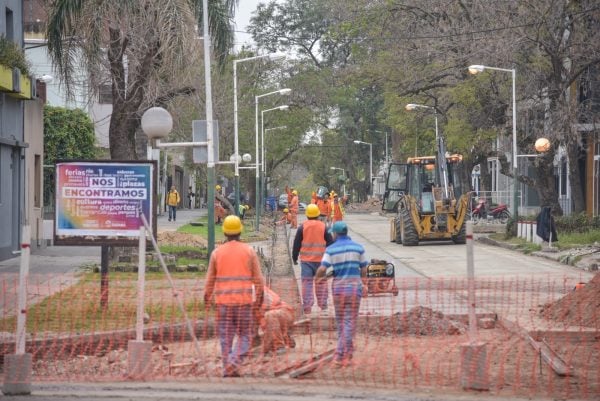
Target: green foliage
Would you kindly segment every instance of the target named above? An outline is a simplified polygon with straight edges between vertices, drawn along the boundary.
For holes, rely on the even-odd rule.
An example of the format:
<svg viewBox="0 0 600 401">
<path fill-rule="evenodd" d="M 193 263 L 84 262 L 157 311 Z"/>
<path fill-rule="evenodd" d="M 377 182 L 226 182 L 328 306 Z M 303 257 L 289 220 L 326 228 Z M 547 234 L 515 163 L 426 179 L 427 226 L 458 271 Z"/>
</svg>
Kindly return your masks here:
<svg viewBox="0 0 600 401">
<path fill-rule="evenodd" d="M 53 165 L 57 160 L 76 159 L 96 159 L 96 153 L 94 127 L 93 123 L 89 117 L 83 110 L 77 109 L 68 109 L 60 107 L 55 107 L 46 105 L 44 109 L 44 165 Z M 54 170 L 45 169 L 44 182 L 44 199 L 47 201 L 53 201 L 54 197 Z"/>
<path fill-rule="evenodd" d="M 4 35 L 0 35 L 0 64 L 7 66 L 11 68 L 18 68 L 23 75 L 29 75 L 30 71 L 29 72 L 30 67 L 29 63 L 26 58 L 23 49 L 14 42 L 8 39 Z"/>
<path fill-rule="evenodd" d="M 557 232 L 560 234 L 558 238 L 561 238 L 562 234 L 579 233 L 587 233 L 594 230 L 600 230 L 600 216 L 589 217 L 584 213 L 578 213 L 565 216 L 555 217 L 555 221 Z"/>
<path fill-rule="evenodd" d="M 584 245 L 588 245 L 596 243 L 600 243 L 600 229 L 591 229 L 586 232 L 573 232 L 565 234 L 560 233 L 559 236 L 559 240 L 556 244 L 552 244 L 560 249 L 565 249 L 583 246 Z"/>
</svg>

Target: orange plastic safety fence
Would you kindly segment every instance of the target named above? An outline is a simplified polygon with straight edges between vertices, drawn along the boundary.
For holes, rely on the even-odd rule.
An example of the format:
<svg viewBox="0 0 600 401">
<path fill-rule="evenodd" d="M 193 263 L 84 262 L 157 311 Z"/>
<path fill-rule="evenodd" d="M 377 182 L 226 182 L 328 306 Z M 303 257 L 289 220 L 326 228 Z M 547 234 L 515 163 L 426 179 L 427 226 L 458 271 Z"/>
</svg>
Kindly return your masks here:
<svg viewBox="0 0 600 401">
<path fill-rule="evenodd" d="M 563 398 L 592 398 L 600 396 L 600 324 L 598 304 L 600 300 L 600 275 L 581 286 L 578 279 L 562 276 L 478 277 L 475 282 L 475 308 L 478 325 L 475 339 L 469 335 L 468 281 L 463 278 L 396 278 L 397 292 L 387 283 L 375 283 L 360 301 L 357 318 L 338 323 L 341 299 L 332 295 L 329 285 L 328 309 L 322 312 L 315 303 L 310 314 L 303 314 L 298 297 L 302 283 L 286 278 L 274 279 L 272 287 L 296 311 L 289 332 L 275 333 L 276 340 L 268 350 L 263 347 L 264 330 L 286 329 L 287 321 L 282 314 L 263 327 L 253 323 L 251 309 L 227 310 L 203 303 L 203 277 L 175 279 L 176 288 L 172 289 L 166 280 L 147 280 L 145 290 L 144 340 L 151 344 L 145 359 L 132 351 L 130 341 L 135 339 L 137 291 L 135 277 L 127 275 L 111 277 L 108 305 L 101 305 L 99 278 L 90 281 L 32 275 L 28 282 L 27 339 L 26 351 L 33 355 L 32 380 L 37 381 L 96 381 L 135 380 L 141 372 L 146 380 L 191 380 L 228 381 L 230 376 L 241 376 L 237 381 L 279 383 L 294 380 L 310 380 L 331 385 L 432 389 L 440 391 L 460 391 L 463 387 L 480 386 L 495 394 Z M 0 275 L 0 352 L 4 355 L 15 353 L 17 275 Z M 235 353 L 240 336 L 234 336 L 232 354 L 225 359 L 222 354 L 224 337 L 247 332 L 251 340 L 244 356 Z M 338 346 L 340 324 L 355 328 L 352 348 Z M 182 299 L 197 341 L 195 345 L 176 299 Z"/>
</svg>

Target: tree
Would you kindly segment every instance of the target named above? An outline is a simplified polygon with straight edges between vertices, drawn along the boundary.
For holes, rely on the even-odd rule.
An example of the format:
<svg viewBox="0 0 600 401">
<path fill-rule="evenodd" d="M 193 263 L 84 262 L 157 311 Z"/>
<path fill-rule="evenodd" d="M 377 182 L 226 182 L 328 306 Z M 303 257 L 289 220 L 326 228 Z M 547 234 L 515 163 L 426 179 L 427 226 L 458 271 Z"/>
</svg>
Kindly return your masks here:
<svg viewBox="0 0 600 401">
<path fill-rule="evenodd" d="M 53 60 L 69 91 L 73 83 L 73 76 L 78 62 L 89 72 L 91 95 L 96 94 L 100 86 L 110 84 L 113 106 L 109 130 L 110 153 L 112 159 L 136 159 L 135 135 L 139 128 L 141 115 L 148 106 L 156 104 L 165 104 L 175 97 L 195 92 L 195 87 L 189 85 L 191 77 L 184 72 L 189 63 L 190 50 L 197 46 L 195 29 L 202 20 L 201 0 L 171 0 L 157 1 L 109 0 L 100 2 L 88 0 L 57 0 L 50 3 L 48 30 L 48 47 Z M 239 0 L 212 0 L 209 4 L 209 27 L 213 40 L 215 54 L 221 63 L 225 61 L 233 40 L 231 19 Z"/>
<path fill-rule="evenodd" d="M 96 155 L 94 127 L 93 123 L 88 115 L 82 109 L 68 109 L 60 107 L 54 107 L 46 105 L 44 108 L 44 165 L 54 165 L 57 160 L 80 159 L 94 159 Z M 44 169 L 44 200 L 53 202 L 55 184 L 54 177 L 54 171 Z"/>
</svg>

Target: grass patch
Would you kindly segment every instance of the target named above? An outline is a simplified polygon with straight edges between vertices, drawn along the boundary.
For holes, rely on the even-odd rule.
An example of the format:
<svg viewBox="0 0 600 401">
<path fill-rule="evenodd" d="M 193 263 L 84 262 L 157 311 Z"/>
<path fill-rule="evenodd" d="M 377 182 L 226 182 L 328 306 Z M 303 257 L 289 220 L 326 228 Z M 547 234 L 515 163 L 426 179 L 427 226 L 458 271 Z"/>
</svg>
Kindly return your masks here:
<svg viewBox="0 0 600 401">
<path fill-rule="evenodd" d="M 107 309 L 100 308 L 100 293 L 99 274 L 88 273 L 83 275 L 78 283 L 50 296 L 28 308 L 27 331 L 35 333 L 54 332 L 77 334 L 131 328 L 135 327 L 136 317 L 137 273 L 109 273 L 109 300 Z M 146 296 L 145 310 L 151 316 L 151 321 L 167 323 L 182 322 L 183 315 L 170 291 L 170 286 L 163 273 L 147 273 Z M 187 295 L 185 299 L 185 307 L 189 318 L 197 319 L 204 317 L 204 305 L 201 299 Z M 16 325 L 16 316 L 0 320 L 0 331 L 14 332 Z M 199 273 L 172 273 L 173 279 L 195 279 L 199 277 Z"/>
<path fill-rule="evenodd" d="M 168 245 L 163 245 L 159 247 L 162 254 L 172 254 L 176 255 L 187 254 L 185 255 L 192 254 L 206 254 L 205 248 L 199 248 L 195 246 L 190 246 Z"/>
<path fill-rule="evenodd" d="M 558 233 L 559 241 L 552 244 L 560 249 L 567 249 L 587 245 L 591 245 L 597 242 L 600 242 L 600 230 L 593 230 L 588 232 L 583 233 L 579 233 L 575 232 L 566 234 Z"/>
<path fill-rule="evenodd" d="M 254 222 L 247 217 L 243 223 L 244 226 L 241 237 L 241 241 L 247 242 L 248 241 L 257 241 L 269 239 L 269 235 L 262 232 L 256 233 L 254 231 Z M 193 226 L 188 224 L 178 228 L 178 232 L 198 235 L 206 239 L 208 238 L 208 218 L 204 216 L 195 221 L 202 223 L 204 224 L 201 226 Z M 221 225 L 215 225 L 215 243 L 222 243 L 225 239 Z M 264 223 L 261 228 L 265 226 Z"/>
<path fill-rule="evenodd" d="M 187 224 L 178 228 L 177 232 L 192 234 L 201 236 L 204 238 L 208 238 L 208 219 L 205 215 L 196 221 L 204 224 L 201 226 L 194 226 Z M 221 241 L 225 238 L 222 229 L 222 225 L 215 225 L 215 241 Z"/>
</svg>

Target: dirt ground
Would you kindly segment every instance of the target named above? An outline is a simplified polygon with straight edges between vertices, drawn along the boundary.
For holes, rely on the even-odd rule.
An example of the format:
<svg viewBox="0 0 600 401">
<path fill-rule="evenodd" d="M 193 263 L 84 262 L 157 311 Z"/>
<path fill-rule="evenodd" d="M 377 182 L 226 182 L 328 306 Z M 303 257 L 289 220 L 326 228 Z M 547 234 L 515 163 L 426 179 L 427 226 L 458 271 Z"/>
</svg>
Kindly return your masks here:
<svg viewBox="0 0 600 401">
<path fill-rule="evenodd" d="M 545 305 L 541 312 L 544 317 L 561 323 L 570 326 L 584 326 L 599 329 L 598 324 L 600 324 L 600 273 L 597 273 L 589 282 L 584 285 L 575 287 L 572 291 L 556 302 L 549 305 Z"/>
</svg>

